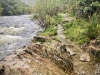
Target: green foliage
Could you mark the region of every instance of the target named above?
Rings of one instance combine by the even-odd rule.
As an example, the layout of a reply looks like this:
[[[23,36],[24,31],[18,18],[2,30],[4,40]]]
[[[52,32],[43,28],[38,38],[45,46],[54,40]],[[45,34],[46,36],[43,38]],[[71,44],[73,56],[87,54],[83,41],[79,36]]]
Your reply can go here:
[[[42,21],[46,24],[48,25],[51,24],[51,18],[52,16],[56,16],[61,10],[62,12],[64,8],[64,4],[66,0],[37,0],[34,7],[34,11],[37,15],[38,14],[39,19],[41,19],[41,21]]]
[[[81,20],[76,20],[76,21],[71,23],[67,23],[64,27],[64,32],[66,36],[66,38],[70,39],[72,41],[77,44],[82,44],[87,41],[88,41],[88,36],[87,38],[85,34],[84,34],[87,29],[87,27],[88,23],[84,20],[80,19]]]
[[[51,24],[53,25],[57,25],[61,23],[62,21],[63,23],[63,19],[61,15],[59,14],[56,16],[51,17]]]
[[[94,39],[97,38],[98,35],[99,37],[100,25],[98,22],[99,22],[98,16],[95,14],[94,13],[93,17],[90,18],[90,23],[87,31],[87,35],[90,39]]]
[[[68,38],[73,41],[73,42],[77,44],[81,44],[85,43],[85,42],[90,40],[93,39],[98,38],[96,37],[100,36],[100,25],[98,16],[95,14],[94,13],[93,17],[91,17],[89,21],[86,20],[81,18],[81,19],[75,21],[71,23],[67,23],[64,27],[64,32],[66,36],[66,38]]]
[[[9,15],[7,16],[12,15],[19,15],[23,14],[28,13],[29,9],[28,11],[28,6],[23,3],[19,0],[0,0],[1,7],[3,8],[2,15]]]
[[[57,27],[53,25],[49,25],[47,29],[41,33],[41,35],[46,36],[53,36],[57,34]]]
[[[79,0],[78,3],[78,9],[80,9],[84,12],[83,13],[84,16],[82,17],[92,15],[96,12],[98,12],[99,14],[100,10],[100,0]]]
[[[3,9],[0,4],[0,15],[2,15]]]
[[[66,9],[67,7],[66,11],[67,13],[74,14],[76,13],[76,8],[78,5],[77,0],[67,0]]]
[[[83,22],[82,18],[80,23],[80,21],[76,21],[76,24],[75,22],[72,24],[68,24],[63,28],[65,28],[65,32],[67,35],[66,36],[73,41],[80,42],[81,42],[81,43],[86,41],[90,39],[94,39],[98,36],[100,36],[100,23],[99,18],[100,20],[100,13],[99,15],[100,9],[100,0],[75,0],[76,4],[74,2],[75,9],[71,9],[71,12],[76,10],[80,10],[81,11],[77,14],[82,16],[79,17],[83,18],[82,17],[88,18],[88,21],[86,21],[83,23],[81,22]],[[69,4],[72,4],[70,2],[72,1],[69,1]],[[82,23],[83,25],[79,24]],[[85,23],[87,25],[84,25]],[[69,6],[70,8],[70,5]],[[87,22],[89,23],[86,23]]]
[[[48,36],[53,36],[55,40],[56,39],[57,41],[57,37],[55,37],[57,33],[57,25],[62,22],[63,22],[63,19],[59,13],[57,16],[54,16],[50,17],[50,23],[52,24],[48,25],[48,26],[45,31],[42,32],[41,35]],[[48,17],[48,19],[49,19],[49,18]]]
[[[76,10],[79,9],[81,9],[84,15],[82,16],[86,16],[90,18],[88,19],[84,19],[82,18],[73,22],[67,23],[66,24],[65,26],[64,24],[64,32],[66,36],[66,38],[68,38],[72,41],[77,44],[82,44],[90,40],[91,39],[93,39],[100,35],[100,25],[99,18],[100,20],[100,16],[97,12],[98,15],[90,15],[92,14],[99,11],[99,7],[100,1],[98,0],[66,0],[68,1],[62,0],[63,1],[59,0],[37,0],[37,1],[34,7],[34,12],[37,13],[38,17],[36,16],[34,16],[40,20],[42,20],[47,26],[48,24],[48,26],[45,31],[41,33],[41,35],[50,36],[54,36],[58,33],[56,32],[57,30],[57,26],[55,26],[63,22],[63,20],[60,14],[57,13],[63,12],[65,13],[67,12],[71,14],[75,14]],[[57,39],[56,36],[55,39]],[[72,13],[73,11],[74,13]]]

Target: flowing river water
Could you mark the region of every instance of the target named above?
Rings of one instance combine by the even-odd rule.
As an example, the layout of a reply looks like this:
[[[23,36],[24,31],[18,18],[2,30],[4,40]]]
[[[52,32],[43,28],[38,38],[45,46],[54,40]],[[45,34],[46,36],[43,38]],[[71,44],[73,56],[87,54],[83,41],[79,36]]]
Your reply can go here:
[[[31,19],[32,15],[23,15],[19,16],[1,16],[0,19],[0,59],[1,59],[13,51],[17,49],[22,47],[23,45],[31,43],[31,41],[36,34],[42,31],[43,31],[43,30],[39,24],[38,26],[38,23],[34,21],[31,21]]]

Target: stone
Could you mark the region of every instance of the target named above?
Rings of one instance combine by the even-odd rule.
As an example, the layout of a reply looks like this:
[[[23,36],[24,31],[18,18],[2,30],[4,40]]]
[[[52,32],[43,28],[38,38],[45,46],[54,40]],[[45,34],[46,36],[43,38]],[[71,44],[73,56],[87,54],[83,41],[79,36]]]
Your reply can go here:
[[[84,53],[81,54],[80,59],[81,61],[88,62],[90,61],[90,58],[89,53],[84,52]]]
[[[66,45],[62,45],[64,44],[60,45],[60,51],[64,53],[67,52]]]
[[[100,63],[96,64],[96,68],[95,73],[94,75],[100,75],[100,64],[98,64]]]
[[[67,47],[67,52],[71,53],[69,54],[71,55],[75,55],[75,52],[74,52],[68,48]]]
[[[33,42],[45,42],[47,39],[47,37],[43,36],[34,36]]]
[[[0,32],[0,35],[4,35],[4,32]]]

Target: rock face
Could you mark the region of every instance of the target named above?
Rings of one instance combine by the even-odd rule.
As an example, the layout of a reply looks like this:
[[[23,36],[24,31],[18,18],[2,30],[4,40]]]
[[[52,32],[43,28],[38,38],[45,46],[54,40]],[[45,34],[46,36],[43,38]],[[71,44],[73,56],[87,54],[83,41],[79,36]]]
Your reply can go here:
[[[92,40],[89,42],[83,44],[82,48],[83,50],[88,52],[94,57],[95,55],[96,58],[100,57],[100,36],[98,37],[94,40]]]
[[[49,51],[46,47],[41,44],[34,44],[30,45],[25,45],[23,49],[19,49],[7,56],[1,60],[0,61],[0,75],[65,75],[67,74],[72,75],[72,74],[74,71],[72,62],[69,62],[71,61],[67,58],[63,58],[63,56],[59,56],[59,54]]]

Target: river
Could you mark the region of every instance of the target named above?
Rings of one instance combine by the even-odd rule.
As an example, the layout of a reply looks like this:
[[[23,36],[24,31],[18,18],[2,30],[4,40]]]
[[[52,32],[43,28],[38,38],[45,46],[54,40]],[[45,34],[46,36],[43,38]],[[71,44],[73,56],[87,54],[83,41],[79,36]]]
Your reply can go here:
[[[0,59],[1,59],[13,51],[19,48],[23,47],[23,45],[31,43],[31,41],[36,34],[42,31],[43,31],[43,30],[40,25],[37,25],[39,24],[35,21],[32,21],[31,19],[32,15],[22,15],[18,16],[1,16],[0,19]]]

